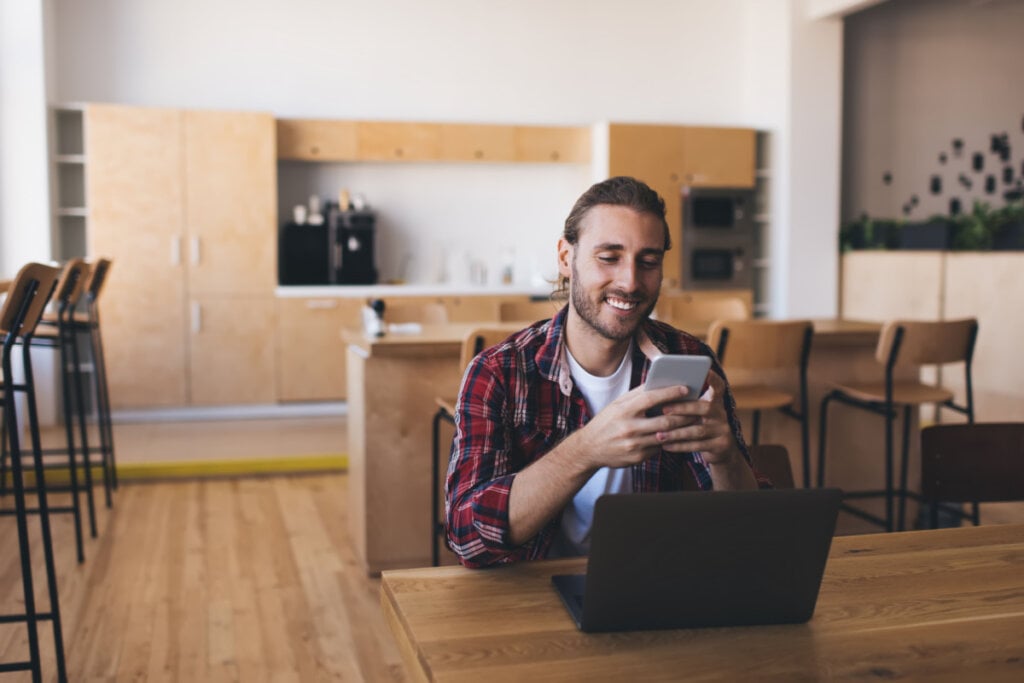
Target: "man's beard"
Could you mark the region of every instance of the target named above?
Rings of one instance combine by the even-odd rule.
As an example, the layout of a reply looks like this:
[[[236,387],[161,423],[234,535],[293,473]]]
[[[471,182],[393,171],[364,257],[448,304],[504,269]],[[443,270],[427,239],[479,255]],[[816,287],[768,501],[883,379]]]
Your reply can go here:
[[[601,302],[589,300],[581,287],[574,258],[572,265],[572,278],[570,284],[570,294],[571,304],[581,319],[590,327],[606,339],[613,341],[624,341],[633,336],[638,325],[651,314],[657,302],[657,294],[650,302],[642,314],[636,317],[636,322],[631,325],[618,325],[613,327],[603,323],[600,318],[600,312]],[[628,301],[633,301],[636,297],[620,290],[607,293]],[[642,305],[642,301],[636,302]]]

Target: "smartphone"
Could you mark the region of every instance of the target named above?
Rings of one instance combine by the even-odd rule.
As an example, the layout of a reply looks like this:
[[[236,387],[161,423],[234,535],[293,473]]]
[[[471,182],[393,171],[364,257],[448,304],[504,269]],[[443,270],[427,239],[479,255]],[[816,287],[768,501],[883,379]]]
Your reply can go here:
[[[711,357],[700,355],[686,355],[666,354],[653,359],[647,374],[644,386],[646,390],[663,388],[669,386],[684,385],[688,387],[689,392],[683,400],[695,400],[699,398],[711,365]]]

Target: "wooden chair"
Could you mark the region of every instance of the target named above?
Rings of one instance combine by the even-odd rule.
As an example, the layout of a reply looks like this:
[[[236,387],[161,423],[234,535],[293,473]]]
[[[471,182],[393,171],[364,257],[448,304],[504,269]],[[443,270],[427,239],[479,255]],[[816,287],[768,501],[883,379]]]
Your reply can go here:
[[[441,490],[440,467],[440,425],[442,421],[454,425],[457,398],[449,397],[436,397],[438,409],[434,416],[432,426],[433,443],[432,456],[431,546],[433,567],[440,563],[440,553],[439,538],[445,534],[445,527],[440,518],[440,494]],[[511,334],[520,328],[515,325],[505,325],[497,324],[471,330],[463,339],[460,355],[460,372],[463,372],[473,358],[485,349],[503,341]]]
[[[448,322],[447,310],[442,303],[433,302],[425,303],[404,303],[386,304],[383,315],[384,321],[389,324],[413,323],[434,324],[443,324]]]
[[[718,320],[711,324],[708,334],[708,343],[716,352],[727,374],[738,371],[748,374],[781,371],[788,371],[798,379],[798,393],[778,388],[762,382],[734,381],[731,386],[737,409],[753,412],[752,444],[758,444],[761,412],[765,410],[777,410],[799,422],[801,430],[801,454],[803,470],[803,486],[807,488],[811,486],[810,465],[807,370],[814,327],[810,321]],[[794,404],[798,404],[799,410],[794,409]]]
[[[71,507],[50,506],[51,513],[68,512],[73,515],[78,562],[84,562],[84,556],[79,493],[84,489],[88,508],[91,536],[95,538],[97,533],[86,418],[85,397],[83,386],[83,365],[75,335],[74,313],[83,294],[90,270],[82,258],[68,260],[64,266],[52,297],[57,309],[51,313],[45,313],[29,342],[30,346],[48,348],[57,351],[61,368],[61,393],[66,445],[61,448],[42,449],[42,456],[60,455],[66,458],[70,484],[68,488],[51,486],[50,492],[65,491],[71,494]],[[76,422],[78,426],[84,472],[84,486],[79,485],[74,431]]]
[[[559,311],[563,304],[558,301],[549,299],[545,300],[515,301],[507,301],[499,303],[499,322],[519,322],[524,324],[531,324],[537,321],[553,318]]]
[[[883,527],[888,531],[904,528],[906,500],[909,494],[906,486],[912,410],[925,404],[933,404],[964,414],[971,423],[974,419],[971,365],[978,328],[976,318],[960,320],[929,322],[899,320],[887,322],[881,330],[875,356],[884,367],[884,379],[880,382],[839,385],[826,394],[821,403],[819,439],[818,485],[823,487],[825,479],[825,455],[827,440],[827,411],[830,401],[836,401],[880,415],[884,418],[885,488],[881,490],[845,492],[845,498],[885,497],[886,509],[884,519],[844,503],[844,510]],[[897,365],[944,365],[963,362],[966,385],[965,404],[956,404],[953,391],[916,380],[897,380],[894,373]],[[893,431],[898,408],[902,408],[903,428],[899,487],[894,486],[893,457]],[[893,508],[895,497],[899,497],[899,517],[896,521]]]
[[[751,311],[745,302],[740,297],[717,297],[711,298],[699,297],[695,298],[674,296],[666,298],[657,305],[659,318],[679,329],[687,331],[696,336],[705,337],[708,333],[710,325],[717,320],[734,321],[751,319]]]
[[[921,429],[921,499],[930,507],[930,525],[937,528],[939,506],[943,503],[972,503],[972,510],[969,516],[974,525],[980,525],[979,502],[996,502],[1024,501],[1024,422],[1011,423],[988,423],[937,425]],[[958,508],[955,513],[966,517]]]
[[[754,468],[769,478],[776,489],[791,489],[795,487],[788,451],[783,445],[767,444],[749,446],[749,450]]]
[[[0,672],[31,671],[33,680],[41,680],[41,659],[39,647],[38,622],[48,620],[52,623],[58,681],[67,681],[48,501],[40,440],[39,425],[30,350],[30,343],[40,318],[56,286],[60,269],[31,262],[21,269],[8,290],[8,294],[0,308],[0,368],[0,389],[3,395],[3,416],[6,439],[10,446],[14,510],[0,510],[3,515],[15,517],[21,566],[23,613],[0,615],[0,623],[26,623],[29,660],[0,663]],[[29,537],[28,516],[38,515],[48,588],[49,612],[41,612],[36,605]],[[27,505],[16,397],[18,393],[24,394],[28,415],[37,507],[31,510]],[[21,382],[14,381],[12,367],[13,347],[21,343],[24,378]]]

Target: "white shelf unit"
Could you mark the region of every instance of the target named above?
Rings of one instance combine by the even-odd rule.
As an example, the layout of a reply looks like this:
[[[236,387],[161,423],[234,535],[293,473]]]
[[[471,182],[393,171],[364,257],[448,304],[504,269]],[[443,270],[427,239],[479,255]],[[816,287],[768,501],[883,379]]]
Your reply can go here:
[[[752,264],[754,271],[754,286],[753,290],[754,310],[755,317],[769,317],[772,313],[770,283],[771,258],[770,251],[771,220],[770,201],[771,187],[770,158],[771,136],[767,131],[758,131],[756,135],[755,207],[755,252]]]
[[[83,105],[59,105],[51,108],[51,143],[53,172],[52,203],[52,252],[55,259],[64,260],[86,254],[86,234],[89,213],[85,193],[87,160],[84,131],[85,110]]]

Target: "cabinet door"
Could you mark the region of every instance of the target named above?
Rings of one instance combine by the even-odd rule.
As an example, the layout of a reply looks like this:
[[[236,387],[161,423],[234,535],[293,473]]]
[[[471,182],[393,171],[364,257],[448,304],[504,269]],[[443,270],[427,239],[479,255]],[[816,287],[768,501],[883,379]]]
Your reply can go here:
[[[590,129],[586,127],[554,127],[520,126],[515,129],[516,158],[520,162],[544,162],[589,163],[591,156],[591,146]]]
[[[93,104],[85,110],[85,148],[87,155],[88,254],[92,257],[107,256],[113,263],[100,302],[111,405],[116,408],[183,405],[186,400],[186,350],[184,270],[181,259],[183,220],[183,198],[181,136],[181,115],[179,111]]]
[[[277,396],[274,367],[275,355],[275,314],[274,299],[270,296],[200,296],[193,298],[190,304],[189,385],[190,403],[197,405],[260,403],[273,403]]]
[[[685,131],[684,154],[685,161],[684,181],[687,185],[705,187],[736,187],[753,188],[755,184],[756,136],[753,129],[686,127]]]
[[[271,294],[276,284],[276,192],[275,124],[272,115],[255,113],[189,111],[184,113],[185,129],[186,226],[188,234],[188,289],[190,294]]]
[[[278,158],[282,160],[323,161],[354,161],[357,157],[356,123],[352,121],[279,119],[276,124]]]
[[[281,298],[276,300],[277,314],[277,373],[278,401],[342,400],[346,398],[346,379],[345,344],[340,337],[343,328],[359,328],[361,324],[360,310],[363,300],[332,297],[311,299],[301,298]]]
[[[666,204],[666,216],[673,248],[666,256],[663,268],[665,287],[679,286],[681,278],[681,260],[680,255],[682,234],[681,219],[681,188],[684,182],[685,129],[679,126],[614,124],[609,126],[609,176],[623,175],[635,177],[645,182],[663,198]]]
[[[453,124],[440,124],[440,158],[445,161],[473,161],[492,162],[497,161],[506,162],[515,160],[515,130],[514,126]]]
[[[440,126],[435,124],[388,122],[359,122],[357,126],[358,154],[361,160],[409,161],[434,160],[438,159],[440,154]]]

